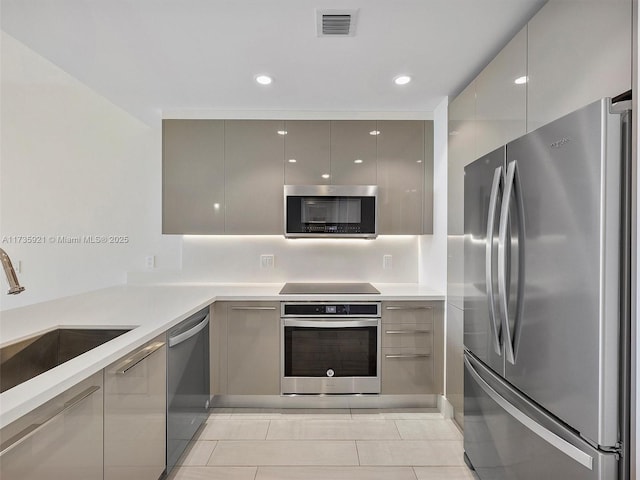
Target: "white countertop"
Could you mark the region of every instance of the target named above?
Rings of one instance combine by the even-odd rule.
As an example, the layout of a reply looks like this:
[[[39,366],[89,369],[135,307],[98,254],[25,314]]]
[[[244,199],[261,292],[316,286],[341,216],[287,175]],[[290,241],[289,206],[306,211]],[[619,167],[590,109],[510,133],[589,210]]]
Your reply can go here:
[[[192,314],[216,301],[290,301],[325,300],[332,301],[445,300],[444,294],[419,284],[373,284],[382,293],[373,295],[278,295],[283,283],[270,284],[166,283],[157,285],[123,285],[0,312],[0,347],[58,328],[132,328],[132,330],[61,365],[0,394],[0,429],[5,426],[162,333],[166,331]]]

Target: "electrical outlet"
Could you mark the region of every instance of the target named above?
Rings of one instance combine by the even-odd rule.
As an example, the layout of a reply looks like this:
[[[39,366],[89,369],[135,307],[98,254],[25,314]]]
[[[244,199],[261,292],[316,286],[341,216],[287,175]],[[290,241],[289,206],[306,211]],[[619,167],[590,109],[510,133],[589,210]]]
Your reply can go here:
[[[274,268],[275,264],[275,258],[273,254],[262,254],[264,255],[260,255],[260,265],[262,269],[273,268]]]
[[[151,269],[155,268],[155,257],[154,255],[150,255],[145,257],[145,265],[147,269]]]
[[[383,255],[383,269],[388,270],[392,269],[392,255]]]

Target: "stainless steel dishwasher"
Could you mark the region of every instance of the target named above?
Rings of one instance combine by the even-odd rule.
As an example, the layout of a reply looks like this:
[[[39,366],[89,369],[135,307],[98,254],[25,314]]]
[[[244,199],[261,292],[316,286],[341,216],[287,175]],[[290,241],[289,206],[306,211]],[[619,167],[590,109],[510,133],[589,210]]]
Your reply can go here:
[[[168,336],[167,379],[167,474],[171,471],[198,429],[207,418],[210,397],[209,334],[209,306],[191,316],[169,331]]]

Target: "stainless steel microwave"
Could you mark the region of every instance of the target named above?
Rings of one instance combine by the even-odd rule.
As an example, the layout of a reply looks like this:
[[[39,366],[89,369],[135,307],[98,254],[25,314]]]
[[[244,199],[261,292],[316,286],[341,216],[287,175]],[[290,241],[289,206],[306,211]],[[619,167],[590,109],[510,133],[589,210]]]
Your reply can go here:
[[[285,237],[292,238],[316,237],[353,238],[375,238],[377,234],[377,197],[378,187],[367,185],[284,185]]]

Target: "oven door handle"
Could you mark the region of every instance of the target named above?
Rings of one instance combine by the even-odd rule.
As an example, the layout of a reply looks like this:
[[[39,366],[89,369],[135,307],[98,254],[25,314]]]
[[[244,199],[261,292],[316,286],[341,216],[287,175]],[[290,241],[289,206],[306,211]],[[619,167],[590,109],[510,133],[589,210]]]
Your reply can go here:
[[[379,319],[360,319],[338,320],[312,319],[308,319],[300,320],[302,319],[282,318],[282,325],[285,327],[299,327],[322,328],[343,328],[366,327],[375,327],[379,326]]]

